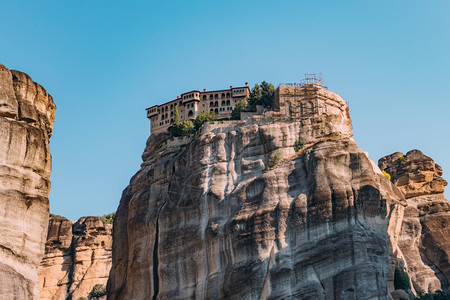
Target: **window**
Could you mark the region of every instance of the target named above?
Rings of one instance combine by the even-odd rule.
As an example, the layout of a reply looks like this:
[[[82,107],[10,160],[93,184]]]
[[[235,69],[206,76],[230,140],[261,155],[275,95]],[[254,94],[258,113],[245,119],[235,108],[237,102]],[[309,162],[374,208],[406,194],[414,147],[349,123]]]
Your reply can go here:
[[[221,96],[222,99],[225,98],[225,93],[222,93]]]
[[[227,100],[226,103],[227,106],[230,106],[230,100]]]
[[[210,100],[214,99],[213,98],[213,94],[210,94]]]
[[[225,103],[227,102],[223,101],[221,102],[221,106],[225,106]]]
[[[230,97],[230,93],[227,93],[226,96],[228,99]]]
[[[189,117],[193,116],[193,112],[191,109],[188,113],[188,117]]]
[[[207,96],[205,95],[203,95],[203,100],[207,100]]]
[[[218,106],[218,101],[215,101],[214,106]]]
[[[215,96],[215,99],[217,99],[219,98],[218,94],[215,94],[214,98]]]
[[[219,114],[219,112],[217,108],[216,108],[214,112],[216,113],[214,114]]]
[[[210,103],[210,107],[214,106],[214,102],[211,101]]]

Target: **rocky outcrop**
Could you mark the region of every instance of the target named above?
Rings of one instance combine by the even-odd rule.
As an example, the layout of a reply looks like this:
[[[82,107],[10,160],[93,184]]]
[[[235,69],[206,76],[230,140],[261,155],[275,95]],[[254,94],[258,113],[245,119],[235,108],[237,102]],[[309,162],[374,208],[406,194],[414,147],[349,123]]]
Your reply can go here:
[[[48,223],[49,209],[48,196],[50,189],[51,156],[49,149],[49,141],[52,131],[56,107],[51,97],[42,86],[32,81],[30,77],[22,72],[9,70],[4,66],[0,64],[0,230],[1,234],[0,243],[0,299],[38,299],[39,292],[37,268],[44,253],[44,246]]]
[[[40,300],[47,300],[71,299],[78,300],[81,296],[86,298],[96,284],[101,284],[106,286],[108,275],[111,267],[112,235],[112,225],[104,223],[99,217],[84,217],[73,223],[69,220],[61,216],[51,215],[49,222],[48,236],[45,246],[45,255],[41,263],[39,270],[40,292]]]
[[[450,203],[443,197],[444,187],[448,184],[442,177],[442,168],[431,159],[418,150],[412,150],[405,155],[399,152],[386,156],[379,160],[379,165],[381,169],[390,174],[392,182],[405,194],[408,205],[405,210],[399,241],[399,247],[404,256],[405,266],[413,284],[413,288],[417,291],[431,292],[439,289],[447,290],[450,282]]]
[[[134,176],[123,194],[117,213],[114,226],[113,263],[108,284],[108,299],[288,299],[386,299],[392,286],[395,259],[398,254],[397,240],[406,203],[401,192],[386,179],[379,169],[352,140],[351,121],[345,108],[340,113],[295,120],[272,119],[255,122],[230,122],[207,124],[190,141],[169,139],[168,135],[152,135],[148,140],[140,171]],[[294,144],[304,146],[298,151],[294,151]]]

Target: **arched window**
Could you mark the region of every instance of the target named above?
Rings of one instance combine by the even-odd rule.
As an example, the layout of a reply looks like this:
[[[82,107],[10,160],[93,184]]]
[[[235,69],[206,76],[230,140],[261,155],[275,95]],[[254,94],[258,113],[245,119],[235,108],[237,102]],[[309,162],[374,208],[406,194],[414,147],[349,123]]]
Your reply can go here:
[[[189,117],[193,116],[193,112],[191,109],[188,113],[188,117]]]
[[[216,113],[214,114],[219,114],[219,112],[217,108],[216,108],[214,112]]]
[[[218,106],[218,101],[215,101],[214,106]]]
[[[210,107],[213,107],[214,106],[214,102],[212,100],[210,103]]]
[[[172,117],[174,114],[174,112],[172,110],[170,114]]]
[[[225,106],[225,103],[227,102],[223,101],[221,102],[221,106]]]
[[[211,95],[210,93],[210,100],[212,100],[214,98],[212,93]]]
[[[161,120],[164,120],[165,116],[163,115],[165,114],[161,115]]]
[[[226,96],[228,99],[230,97],[230,93],[227,93]]]
[[[221,96],[222,99],[225,98],[225,93],[222,93]]]
[[[226,103],[227,106],[230,106],[230,100],[227,100]]]
[[[203,100],[207,100],[207,96],[205,95],[203,95]]]
[[[215,99],[218,99],[219,97],[219,95],[217,94],[215,94]]]

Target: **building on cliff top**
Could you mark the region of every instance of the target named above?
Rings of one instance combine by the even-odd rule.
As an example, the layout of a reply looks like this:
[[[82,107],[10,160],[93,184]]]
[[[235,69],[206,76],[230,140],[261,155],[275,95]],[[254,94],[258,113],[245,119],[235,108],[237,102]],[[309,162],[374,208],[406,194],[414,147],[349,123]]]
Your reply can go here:
[[[338,114],[347,110],[347,106],[346,101],[336,93],[329,91],[323,83],[322,77],[315,74],[305,74],[305,78],[299,83],[290,83],[280,84],[276,90],[274,95],[273,108],[274,111],[279,112],[280,116],[292,119],[297,119],[308,118],[325,114]]]
[[[270,113],[271,117],[294,120],[296,119],[309,118],[325,114],[338,114],[346,111],[347,105],[344,99],[337,94],[328,90],[323,84],[322,77],[315,74],[306,74],[305,78],[299,83],[290,83],[280,84],[277,88],[274,94],[273,107]],[[168,102],[161,105],[157,105],[147,108],[147,116],[151,121],[151,134],[167,132],[174,121],[174,114],[175,106],[177,106],[180,118],[180,121],[195,119],[202,111],[214,111],[218,119],[222,119],[229,118],[236,104],[250,95],[250,91],[247,82],[244,87],[231,88],[225,90],[207,91],[204,88],[203,92],[196,90],[181,94],[177,99]],[[241,119],[251,118],[255,113],[248,112],[241,114]],[[263,111],[257,111],[256,114],[261,114]]]
[[[150,128],[151,134],[167,132],[174,121],[174,114],[175,106],[178,106],[178,112],[180,117],[180,121],[195,119],[201,112],[210,110],[215,112],[218,119],[222,119],[230,117],[232,111],[237,103],[246,98],[250,95],[250,90],[247,83],[242,87],[234,87],[232,86],[228,89],[209,91],[205,89],[201,92],[197,90],[190,91],[182,94],[175,99],[161,105],[157,105],[147,108],[147,116],[151,122]]]

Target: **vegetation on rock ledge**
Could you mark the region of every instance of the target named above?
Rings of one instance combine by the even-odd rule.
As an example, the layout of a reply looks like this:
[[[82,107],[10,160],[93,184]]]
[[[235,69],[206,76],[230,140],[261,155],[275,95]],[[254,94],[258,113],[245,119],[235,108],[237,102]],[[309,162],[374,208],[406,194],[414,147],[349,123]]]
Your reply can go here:
[[[100,217],[100,221],[101,220],[105,223],[109,224],[113,224],[116,214],[114,211],[113,213],[107,214]]]
[[[273,84],[262,81],[261,85],[255,84],[250,94],[249,98],[241,101],[236,105],[232,112],[231,117],[234,121],[240,119],[240,113],[245,111],[252,112],[256,112],[256,106],[260,105],[266,108],[271,108],[273,105],[273,97],[275,92],[275,88]]]
[[[174,114],[174,122],[171,128],[171,132],[174,137],[186,136],[199,130],[204,123],[209,121],[213,121],[217,118],[213,111],[206,112],[206,111],[201,112],[196,118],[195,120],[191,121],[192,120],[187,120],[180,122],[179,118],[178,107],[179,106],[175,105]]]

